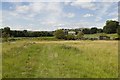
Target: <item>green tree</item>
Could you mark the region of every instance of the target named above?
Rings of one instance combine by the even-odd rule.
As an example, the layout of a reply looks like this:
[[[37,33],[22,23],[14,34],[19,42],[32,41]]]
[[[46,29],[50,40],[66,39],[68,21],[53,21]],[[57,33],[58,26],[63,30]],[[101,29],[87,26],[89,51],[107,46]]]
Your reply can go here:
[[[9,27],[5,27],[3,30],[2,37],[4,40],[4,41],[8,41],[8,40],[10,36],[10,28]]]
[[[4,41],[8,41],[8,40],[10,36],[10,35],[4,32],[3,31],[2,37]]]
[[[98,28],[97,33],[103,33],[103,29],[99,29]]]
[[[80,33],[79,31],[76,37],[78,38],[76,39],[78,39],[82,38],[84,35],[84,33],[80,31]]]
[[[117,21],[108,20],[107,22],[106,20],[106,24],[103,28],[103,31],[106,33],[111,34],[112,33],[116,33],[117,31],[118,25],[119,27],[119,22]]]
[[[117,34],[120,35],[120,25],[117,30]]]
[[[65,34],[63,30],[59,29],[58,31],[57,29],[54,33],[54,36],[59,39],[64,39],[65,38]]]
[[[120,39],[120,26],[119,24],[117,31],[118,36]]]
[[[67,40],[75,40],[75,36],[71,34],[69,34],[66,36]]]
[[[90,29],[86,28],[85,28],[81,31],[85,34],[90,34]]]
[[[90,29],[90,33],[92,34],[96,34],[97,33],[97,29],[98,28],[94,27]]]
[[[3,29],[1,27],[0,32],[0,37],[2,37],[2,35]]]
[[[27,30],[23,30],[23,34],[25,35],[22,36],[27,37],[28,37],[28,31]]]
[[[8,33],[6,34],[10,34],[10,28],[9,27],[5,27],[3,30],[3,32]]]

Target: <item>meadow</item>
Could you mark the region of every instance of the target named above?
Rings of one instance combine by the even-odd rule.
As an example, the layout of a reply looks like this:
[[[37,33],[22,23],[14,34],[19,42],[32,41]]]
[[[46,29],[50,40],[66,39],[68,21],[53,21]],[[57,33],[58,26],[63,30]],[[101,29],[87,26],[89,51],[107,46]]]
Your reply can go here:
[[[105,35],[111,38],[112,39],[118,37],[118,35],[116,34],[108,34],[98,33],[96,34],[85,34],[84,37],[89,38],[97,38],[101,35]]]
[[[22,39],[24,40],[19,40],[11,42],[4,42],[2,45],[2,77],[5,78],[117,78],[118,76],[118,41],[103,41],[105,40],[99,41],[101,40],[92,41],[88,40],[84,41],[80,40],[72,41],[73,40],[68,41],[60,40],[62,41],[54,40],[56,41],[47,40],[49,41],[42,39],[44,40],[30,39]]]

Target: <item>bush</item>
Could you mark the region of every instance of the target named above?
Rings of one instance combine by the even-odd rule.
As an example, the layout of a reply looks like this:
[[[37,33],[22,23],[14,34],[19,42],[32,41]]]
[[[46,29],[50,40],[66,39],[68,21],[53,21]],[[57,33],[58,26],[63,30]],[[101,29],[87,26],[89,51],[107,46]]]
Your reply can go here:
[[[79,32],[76,37],[78,39],[79,39],[83,38],[84,34],[83,32]]]
[[[75,36],[73,35],[68,34],[66,37],[67,40],[75,40]]]
[[[54,33],[54,36],[58,39],[64,39],[65,38],[65,34],[63,30],[59,29],[60,30],[56,30]]]

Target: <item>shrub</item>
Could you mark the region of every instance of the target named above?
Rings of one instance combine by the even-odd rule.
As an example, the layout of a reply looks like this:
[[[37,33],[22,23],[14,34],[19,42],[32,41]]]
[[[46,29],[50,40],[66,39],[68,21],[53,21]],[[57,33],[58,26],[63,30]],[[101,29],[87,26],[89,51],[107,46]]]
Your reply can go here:
[[[74,35],[68,34],[66,37],[67,40],[75,40],[75,36]]]
[[[65,34],[63,30],[59,29],[60,30],[56,30],[54,33],[54,36],[58,39],[64,39],[65,38]]]
[[[83,32],[79,32],[76,37],[78,39],[79,39],[83,38],[84,34]]]

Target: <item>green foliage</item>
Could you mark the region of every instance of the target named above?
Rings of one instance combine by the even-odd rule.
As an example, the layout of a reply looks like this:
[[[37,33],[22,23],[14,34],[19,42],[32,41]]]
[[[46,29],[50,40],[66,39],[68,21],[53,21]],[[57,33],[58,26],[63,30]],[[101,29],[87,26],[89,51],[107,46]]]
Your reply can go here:
[[[117,33],[119,36],[120,34],[120,26],[118,26]]]
[[[5,32],[4,31],[2,35],[3,41],[8,41],[8,40],[10,36],[10,34],[8,34]]]
[[[54,36],[58,39],[64,39],[65,38],[65,34],[63,30],[59,29],[60,30],[56,30],[54,33]]]
[[[102,33],[98,36],[107,36],[107,34],[106,33]]]
[[[117,31],[118,36],[120,39],[120,26],[119,24]]]
[[[99,29],[96,27],[92,27],[91,29],[87,28],[85,28],[81,31],[85,34],[91,34],[102,33],[103,31],[103,29]]]
[[[84,35],[84,33],[82,32],[78,32],[77,37],[76,35],[77,39],[78,39],[82,38]]]
[[[18,31],[14,30],[16,31],[12,30],[11,33],[12,36],[17,37],[41,37],[50,36],[48,37],[53,36],[53,31],[29,31],[25,30],[21,31]]]
[[[103,33],[103,29],[99,29],[98,28],[97,33]]]
[[[97,29],[98,28],[95,27],[91,28],[90,33],[92,34],[96,34],[97,33]]]
[[[112,33],[116,33],[117,29],[119,25],[119,22],[117,21],[108,20],[107,22],[106,20],[106,24],[103,28],[103,31],[106,33],[111,34]]]
[[[3,30],[3,32],[7,33],[5,34],[10,34],[10,28],[9,27],[5,27]]]
[[[75,40],[75,36],[71,34],[67,34],[69,35],[66,35],[66,39],[69,40]]]
[[[29,35],[27,30],[23,30],[23,33],[26,38],[28,35]]]
[[[9,27],[5,27],[3,30],[2,35],[3,41],[8,41],[8,40],[10,36],[10,28]]]
[[[44,42],[39,41],[34,44],[35,43],[29,43],[29,40],[25,40],[23,41],[17,41],[14,43],[12,43],[8,44],[8,42],[1,44],[3,45],[2,56],[2,77],[5,78],[118,78],[118,54],[117,56],[118,49],[117,45],[118,47],[117,41],[60,41],[42,41]]]
[[[82,32],[85,34],[90,34],[90,29],[86,28],[84,28]]]
[[[84,37],[87,38],[98,38],[100,36],[109,36],[111,39],[116,38],[119,36],[116,34],[110,34],[102,33],[98,33],[96,34],[84,34]]]
[[[2,35],[3,29],[0,29],[0,37],[2,37]]]

